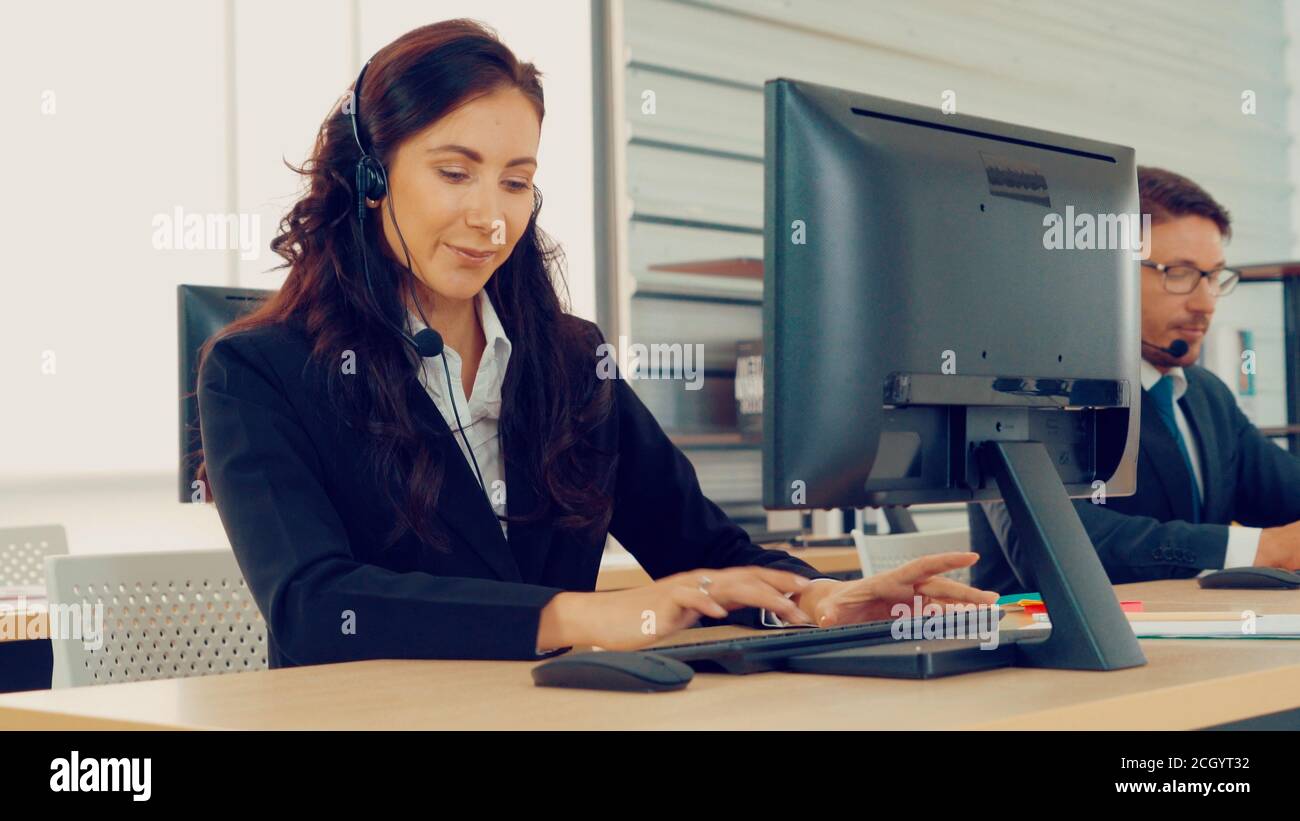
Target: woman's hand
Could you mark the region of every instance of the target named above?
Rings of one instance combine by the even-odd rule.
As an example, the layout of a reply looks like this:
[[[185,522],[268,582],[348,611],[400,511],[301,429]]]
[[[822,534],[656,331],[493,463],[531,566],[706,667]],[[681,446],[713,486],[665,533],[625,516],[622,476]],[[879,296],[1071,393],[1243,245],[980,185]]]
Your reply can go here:
[[[978,554],[971,552],[950,552],[924,556],[890,571],[852,582],[820,582],[808,588],[800,598],[801,605],[812,614],[815,624],[823,627],[893,618],[891,610],[895,604],[904,603],[913,609],[917,595],[921,598],[921,606],[928,604],[994,604],[998,597],[998,593],[980,590],[944,577],[940,574],[972,565],[979,559]]]
[[[702,615],[722,619],[729,611],[746,607],[766,608],[787,622],[809,624],[811,620],[787,594],[797,594],[810,584],[807,578],[791,572],[756,566],[744,566],[721,569],[702,569],[671,575],[646,586],[611,592],[557,594],[543,610],[538,637],[538,648],[544,650],[567,646],[592,645],[609,650],[629,650],[647,646],[696,623]]]

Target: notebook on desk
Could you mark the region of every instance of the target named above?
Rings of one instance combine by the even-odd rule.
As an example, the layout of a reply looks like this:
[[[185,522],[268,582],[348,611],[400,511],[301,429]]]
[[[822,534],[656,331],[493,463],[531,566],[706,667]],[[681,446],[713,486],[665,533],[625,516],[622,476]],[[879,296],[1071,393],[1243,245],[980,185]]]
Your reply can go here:
[[[1126,614],[1137,638],[1180,638],[1213,639],[1251,638],[1260,639],[1300,639],[1300,614],[1256,614],[1252,611],[1238,612],[1177,612],[1161,613],[1157,612]],[[1027,629],[1032,630],[1050,629],[1050,619],[1040,615]]]
[[[1152,620],[1130,621],[1138,638],[1211,638],[1300,639],[1300,614],[1255,615],[1247,613],[1245,617],[1237,619],[1195,620]]]
[[[12,602],[21,599],[33,600],[37,599],[44,601],[47,595],[47,590],[44,584],[34,585],[6,585],[0,586],[0,601]]]

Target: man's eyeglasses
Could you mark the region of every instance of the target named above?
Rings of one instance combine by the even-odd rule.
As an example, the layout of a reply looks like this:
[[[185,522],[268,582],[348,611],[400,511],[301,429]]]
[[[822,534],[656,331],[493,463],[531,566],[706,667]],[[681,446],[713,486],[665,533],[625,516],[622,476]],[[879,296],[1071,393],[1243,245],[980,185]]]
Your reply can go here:
[[[1206,279],[1211,295],[1222,296],[1231,293],[1240,279],[1240,273],[1234,269],[1225,268],[1209,271],[1202,270],[1188,265],[1169,265],[1143,260],[1140,265],[1158,270],[1162,275],[1164,291],[1175,294],[1190,294],[1196,289],[1202,276]]]

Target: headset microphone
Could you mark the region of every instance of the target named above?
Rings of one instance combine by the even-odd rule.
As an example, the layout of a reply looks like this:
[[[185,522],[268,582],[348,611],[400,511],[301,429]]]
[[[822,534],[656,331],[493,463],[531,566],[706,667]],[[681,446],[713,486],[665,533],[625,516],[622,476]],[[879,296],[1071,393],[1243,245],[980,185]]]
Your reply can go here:
[[[1163,347],[1143,340],[1142,344],[1149,347],[1167,354],[1177,359],[1182,358],[1189,351],[1189,346],[1187,342],[1181,339],[1176,339],[1167,347]]]
[[[443,353],[444,343],[440,334],[431,328],[425,328],[417,333],[414,338],[410,339],[419,354],[423,358],[437,357]]]

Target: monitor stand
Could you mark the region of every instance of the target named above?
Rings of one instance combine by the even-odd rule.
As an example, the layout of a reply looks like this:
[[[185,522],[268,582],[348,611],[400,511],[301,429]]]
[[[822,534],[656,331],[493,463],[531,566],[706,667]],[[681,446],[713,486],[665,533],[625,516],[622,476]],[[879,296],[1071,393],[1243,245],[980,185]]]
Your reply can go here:
[[[912,515],[907,507],[902,505],[886,505],[880,508],[889,527],[889,534],[904,533],[918,533],[918,528]]]
[[[1043,640],[1017,642],[1017,666],[1087,670],[1115,670],[1145,665],[1146,660],[1088,535],[1071,502],[1045,446],[1037,441],[983,441],[976,450],[982,472],[995,480],[1024,549],[1022,553],[1052,620],[1050,635]]]

